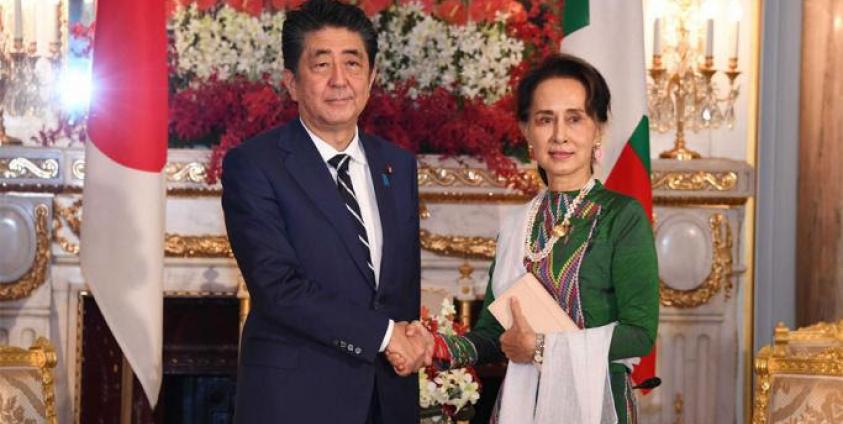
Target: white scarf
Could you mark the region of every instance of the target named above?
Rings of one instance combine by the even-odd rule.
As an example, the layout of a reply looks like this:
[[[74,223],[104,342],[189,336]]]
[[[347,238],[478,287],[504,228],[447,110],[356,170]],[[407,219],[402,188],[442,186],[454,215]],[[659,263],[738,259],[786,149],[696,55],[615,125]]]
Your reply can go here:
[[[509,362],[502,390],[500,424],[562,424],[566,423],[589,424],[612,424],[617,423],[608,370],[608,353],[615,322],[605,326],[577,331],[546,334],[544,358],[540,371],[534,364],[520,364]],[[493,292],[497,298],[512,284],[527,272],[523,264],[525,240],[527,236],[526,222],[533,202],[540,202],[545,194],[543,190],[529,203],[504,218],[498,238],[494,272],[492,276]]]

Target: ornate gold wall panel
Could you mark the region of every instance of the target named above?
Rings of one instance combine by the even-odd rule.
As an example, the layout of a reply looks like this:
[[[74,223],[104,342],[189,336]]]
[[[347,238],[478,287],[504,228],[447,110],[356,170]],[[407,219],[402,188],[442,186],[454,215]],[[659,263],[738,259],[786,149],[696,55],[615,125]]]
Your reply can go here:
[[[755,398],[753,405],[752,424],[766,424],[769,420],[771,398],[775,377],[783,375],[794,377],[801,376],[843,378],[843,341],[840,337],[843,326],[843,320],[836,323],[823,323],[790,332],[781,322],[776,327],[773,345],[764,346],[756,356],[754,370],[756,375]],[[835,405],[828,404],[828,410],[816,412],[817,422],[833,422],[824,420],[826,415],[832,415],[843,419],[843,398],[838,394]],[[808,342],[825,342],[831,338],[837,340],[821,350],[800,349],[799,345]],[[838,382],[837,387],[843,387],[843,382]],[[794,418],[794,422],[805,422]]]
[[[57,414],[55,402],[55,389],[53,371],[57,363],[57,356],[54,349],[47,339],[39,337],[29,349],[10,346],[0,346],[0,368],[9,368],[14,372],[19,372],[21,368],[37,369],[39,375],[41,387],[41,398],[27,400],[33,404],[43,401],[44,407],[44,422],[50,424],[57,424]],[[11,396],[4,399],[3,407],[7,407],[10,400],[15,399]],[[4,418],[9,419],[18,418],[14,414],[13,416]],[[31,422],[29,419],[25,421],[20,416],[21,422]],[[24,387],[23,382],[17,383]]]
[[[233,253],[226,235],[187,235],[167,234],[165,238],[165,256],[170,257],[197,258],[233,258]]]
[[[426,230],[420,230],[421,247],[426,250],[441,255],[490,260],[494,258],[496,242],[494,238],[488,237],[474,237],[454,235],[439,235],[433,234]]]
[[[731,278],[733,264],[732,253],[732,234],[727,220],[724,215],[718,213],[710,216],[709,223],[713,238],[712,246],[713,258],[710,273],[702,284],[692,290],[680,290],[672,288],[660,279],[659,283],[660,299],[662,305],[680,308],[693,308],[709,302],[713,296],[723,289],[726,297],[729,298],[732,287]]]
[[[0,158],[0,178],[9,179],[52,179],[57,177],[59,173],[59,164],[58,160],[52,158],[42,159],[33,159],[22,157],[15,157],[13,158]]]
[[[654,171],[651,175],[652,188],[655,190],[662,189],[682,191],[720,191],[720,192],[733,190],[737,185],[738,177],[736,173],[731,171],[725,172],[711,172],[707,171],[685,172],[664,172]]]
[[[171,162],[164,167],[163,172],[166,178],[167,182],[174,182],[181,183],[183,182],[197,184],[205,184],[207,176],[205,164],[201,162]]]
[[[15,281],[0,283],[0,300],[16,300],[29,296],[30,293],[45,282],[50,263],[50,229],[48,225],[49,210],[47,206],[43,204],[39,204],[35,209],[36,251],[35,258],[29,270],[25,274]]]
[[[53,220],[53,240],[66,252],[72,254],[79,254],[79,245],[69,240],[60,233],[66,223],[68,230],[78,238],[81,230],[81,215],[82,199],[78,199],[68,206],[64,206],[54,199],[53,206],[54,215]]]

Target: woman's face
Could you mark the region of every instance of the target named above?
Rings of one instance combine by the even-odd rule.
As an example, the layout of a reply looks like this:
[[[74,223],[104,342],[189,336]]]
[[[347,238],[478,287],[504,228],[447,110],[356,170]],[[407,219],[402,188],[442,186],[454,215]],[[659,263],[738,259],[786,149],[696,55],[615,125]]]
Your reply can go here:
[[[548,178],[548,185],[551,190],[558,191],[578,189],[590,179],[594,145],[600,134],[601,128],[586,112],[586,88],[578,81],[572,78],[556,77],[542,81],[535,89],[527,121],[519,123],[522,133],[532,148],[534,158],[540,167],[546,171]]]

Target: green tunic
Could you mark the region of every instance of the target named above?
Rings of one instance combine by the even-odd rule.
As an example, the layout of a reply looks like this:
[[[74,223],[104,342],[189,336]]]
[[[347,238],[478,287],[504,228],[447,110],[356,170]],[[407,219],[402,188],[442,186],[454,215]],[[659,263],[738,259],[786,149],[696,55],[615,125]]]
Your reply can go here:
[[[648,355],[656,338],[659,311],[658,270],[652,227],[644,210],[634,199],[606,189],[598,182],[585,199],[600,206],[600,213],[593,217],[597,222],[593,228],[589,219],[572,218],[570,240],[590,240],[579,270],[580,297],[586,328],[599,327],[616,321],[609,352],[609,361]],[[500,348],[499,338],[504,330],[488,310],[488,305],[495,299],[490,278],[481,313],[475,326],[466,336],[474,345],[477,351],[476,364],[501,361],[505,358]],[[627,422],[633,418],[627,415],[627,398],[629,391],[626,368],[622,364],[610,363],[610,378],[619,422]],[[561,239],[554,247],[553,267],[557,271],[566,258],[556,254],[572,250]],[[531,239],[536,240],[540,221],[537,217]],[[570,192],[568,196],[575,196],[578,192]]]

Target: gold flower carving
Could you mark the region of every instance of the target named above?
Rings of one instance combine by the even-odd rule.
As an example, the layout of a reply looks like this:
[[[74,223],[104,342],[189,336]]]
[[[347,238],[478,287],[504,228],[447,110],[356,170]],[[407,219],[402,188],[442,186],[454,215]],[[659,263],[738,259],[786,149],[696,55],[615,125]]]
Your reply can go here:
[[[81,216],[82,199],[78,199],[68,206],[63,206],[54,200],[53,205],[54,214],[53,223],[53,240],[66,252],[72,254],[79,254],[79,244],[74,243],[62,235],[61,231],[66,223],[70,231],[78,238],[81,230]]]
[[[0,284],[0,300],[16,300],[26,297],[34,290],[45,282],[50,260],[50,242],[48,222],[49,211],[47,206],[42,203],[35,207],[36,251],[35,258],[29,270],[17,280]]]
[[[835,324],[828,324],[824,323],[791,332],[781,323],[775,328],[776,336],[774,345],[764,346],[759,352],[755,360],[754,370],[756,375],[755,396],[752,419],[752,424],[766,424],[768,420],[770,399],[774,376],[780,374],[814,376],[843,377],[843,342],[838,339],[837,343],[820,350],[807,350],[791,349],[788,344],[794,341],[802,341],[822,339],[830,336],[839,337],[838,331],[843,327],[843,320]],[[789,336],[783,339],[782,335]]]
[[[660,280],[659,283],[660,301],[662,305],[680,308],[694,308],[709,302],[709,300],[723,288],[726,299],[730,296],[732,288],[731,278],[733,262],[731,249],[733,245],[731,230],[724,215],[718,213],[710,216],[709,223],[713,236],[713,259],[710,272],[704,282],[694,289],[682,290],[672,288]]]
[[[165,256],[172,257],[194,258],[198,257],[207,258],[233,258],[233,253],[227,237],[223,235],[187,235],[167,234],[165,238]]]
[[[20,157],[14,158],[0,158],[0,178],[13,179],[48,179],[57,178],[59,171],[59,162],[55,159],[32,159]]]
[[[57,356],[54,349],[47,339],[40,336],[29,349],[7,346],[0,347],[0,367],[14,367],[37,368],[41,382],[44,407],[44,422],[51,424],[57,423],[57,416],[55,404],[55,396],[53,370],[57,363]],[[8,406],[8,402],[4,402],[4,407]]]
[[[705,171],[689,172],[653,172],[651,176],[652,188],[655,190],[662,189],[680,191],[729,191],[735,188],[737,184],[738,178],[737,174],[731,171],[725,172],[709,172]]]
[[[489,260],[493,259],[495,254],[496,239],[489,237],[476,237],[453,235],[439,235],[433,234],[426,230],[420,230],[421,248],[440,255]]]

